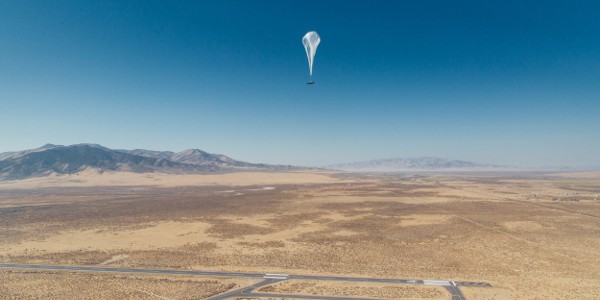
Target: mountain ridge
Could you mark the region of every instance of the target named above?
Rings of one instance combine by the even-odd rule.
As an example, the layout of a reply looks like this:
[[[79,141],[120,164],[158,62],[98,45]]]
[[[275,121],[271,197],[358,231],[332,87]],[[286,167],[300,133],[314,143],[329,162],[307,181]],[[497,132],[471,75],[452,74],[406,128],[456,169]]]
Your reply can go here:
[[[190,149],[179,152],[146,150],[142,149],[126,150],[111,149],[97,144],[76,144],[67,146],[47,144],[38,148],[19,151],[0,153],[0,180],[14,180],[45,176],[52,174],[74,174],[90,168],[100,171],[123,171],[143,173],[150,172],[183,173],[205,173],[266,170],[271,171],[288,171],[304,169],[300,167],[285,165],[256,164],[235,160],[222,154],[211,154],[198,149]]]

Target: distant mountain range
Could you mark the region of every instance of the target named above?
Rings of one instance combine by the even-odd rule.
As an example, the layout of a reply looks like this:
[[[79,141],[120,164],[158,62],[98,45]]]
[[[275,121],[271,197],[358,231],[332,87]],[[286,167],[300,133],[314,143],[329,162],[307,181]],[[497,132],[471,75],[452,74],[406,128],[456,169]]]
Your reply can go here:
[[[180,152],[144,150],[140,149],[132,150],[119,150],[111,149],[95,144],[79,144],[67,146],[48,144],[35,149],[13,152],[0,153],[0,180],[11,180],[42,176],[53,174],[74,174],[90,168],[100,171],[160,172],[177,173],[199,173],[267,170],[272,171],[282,171],[299,170],[304,168],[286,165],[255,164],[236,160],[224,155],[212,154],[196,149],[191,149]]]
[[[506,170],[517,168],[507,166],[487,165],[472,162],[457,160],[450,160],[442,158],[432,157],[419,157],[415,158],[396,158],[372,160],[359,162],[331,165],[325,168],[349,171],[376,172],[414,171],[416,170],[431,171],[449,170],[466,171]]]
[[[381,159],[325,166],[324,168],[311,168],[286,165],[276,165],[252,163],[236,160],[224,155],[208,153],[198,149],[190,149],[178,152],[137,149],[133,150],[111,149],[95,144],[77,144],[68,146],[47,144],[38,148],[20,151],[0,153],[0,180],[13,180],[44,176],[52,174],[73,174],[90,169],[102,172],[106,171],[151,172],[159,172],[177,174],[184,174],[247,171],[285,171],[308,170],[321,170],[325,169],[355,172],[391,172],[414,171],[508,171],[547,170],[562,171],[587,170],[599,170],[600,168],[551,168],[525,169],[509,166],[488,165],[473,162],[432,157],[402,158]]]

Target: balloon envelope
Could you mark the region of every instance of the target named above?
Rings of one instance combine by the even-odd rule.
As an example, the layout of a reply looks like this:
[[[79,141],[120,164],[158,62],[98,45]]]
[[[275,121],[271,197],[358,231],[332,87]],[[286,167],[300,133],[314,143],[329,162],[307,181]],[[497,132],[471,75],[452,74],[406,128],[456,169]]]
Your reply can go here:
[[[306,33],[302,39],[302,42],[306,51],[307,56],[309,65],[310,75],[312,76],[313,63],[315,54],[318,46],[320,42],[320,38],[317,32],[313,31],[309,31],[311,32]]]

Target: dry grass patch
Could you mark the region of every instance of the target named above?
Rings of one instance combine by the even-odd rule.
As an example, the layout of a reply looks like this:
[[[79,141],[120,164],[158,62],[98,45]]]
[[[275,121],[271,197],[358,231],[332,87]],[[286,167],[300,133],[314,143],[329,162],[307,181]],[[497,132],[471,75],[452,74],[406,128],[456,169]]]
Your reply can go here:
[[[133,230],[112,231],[104,229],[94,229],[78,231],[72,230],[53,235],[43,240],[36,240],[26,241],[12,246],[7,253],[13,255],[18,253],[22,253],[27,249],[31,250],[40,249],[49,252],[65,252],[83,250],[85,249],[106,251],[122,249],[133,250],[142,250],[166,248],[170,248],[187,245],[191,242],[199,242],[207,240],[205,232],[212,226],[210,224],[202,222],[162,222],[139,229]]]
[[[54,174],[46,177],[39,177],[22,180],[0,182],[0,189],[32,189],[48,187],[87,187],[110,186],[151,186],[170,187],[212,185],[246,186],[257,185],[271,185],[325,183],[351,182],[347,180],[343,180],[332,177],[330,173],[278,172],[240,172],[221,174],[182,174],[115,172],[98,172],[91,169],[77,174],[59,175]]]
[[[203,299],[223,292],[242,284],[247,284],[248,280],[214,279],[172,276],[170,277],[150,275],[99,274],[87,273],[53,272],[45,271],[15,271],[0,270],[0,298],[5,299],[155,299],[159,298],[168,299]]]
[[[412,226],[427,225],[431,225],[442,224],[448,221],[452,217],[448,215],[432,214],[420,214],[418,215],[410,215],[403,217],[400,221],[400,226]]]
[[[399,285],[371,283],[328,282],[316,281],[303,281],[291,280],[264,287],[258,290],[262,292],[288,294],[302,294],[332,296],[367,297],[401,299],[447,299],[447,292],[439,287],[428,287],[408,285]]]
[[[538,223],[531,221],[512,221],[508,222],[505,222],[501,224],[507,229],[513,231],[539,231],[543,229],[544,227]]]

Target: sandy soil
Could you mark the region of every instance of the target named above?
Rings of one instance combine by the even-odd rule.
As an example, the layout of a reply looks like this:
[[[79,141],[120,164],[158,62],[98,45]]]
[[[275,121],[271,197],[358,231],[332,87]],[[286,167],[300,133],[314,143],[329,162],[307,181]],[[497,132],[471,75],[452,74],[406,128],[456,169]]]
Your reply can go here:
[[[600,172],[564,172],[566,173],[561,173],[551,174],[554,176],[568,178],[583,178],[596,179],[600,179]]]
[[[30,189],[50,187],[83,187],[106,186],[154,186],[167,187],[213,185],[225,185],[240,186],[294,184],[327,183],[342,182],[332,177],[327,173],[279,172],[242,172],[210,175],[194,174],[141,173],[123,172],[99,172],[92,170],[87,170],[77,174],[67,175],[58,175],[54,174],[50,176],[13,181],[0,181],[0,189]]]
[[[407,299],[448,299],[448,293],[440,287],[434,286],[392,285],[394,284],[360,283],[334,282],[306,281],[291,280],[264,287],[259,289],[260,292],[291,294],[320,295],[333,296],[365,297],[376,298]]]
[[[33,271],[17,271],[0,270],[0,295],[2,299],[191,299],[203,299],[226,291],[230,289],[253,283],[247,280],[218,279],[177,276],[168,277],[152,275],[97,274],[88,273]]]

